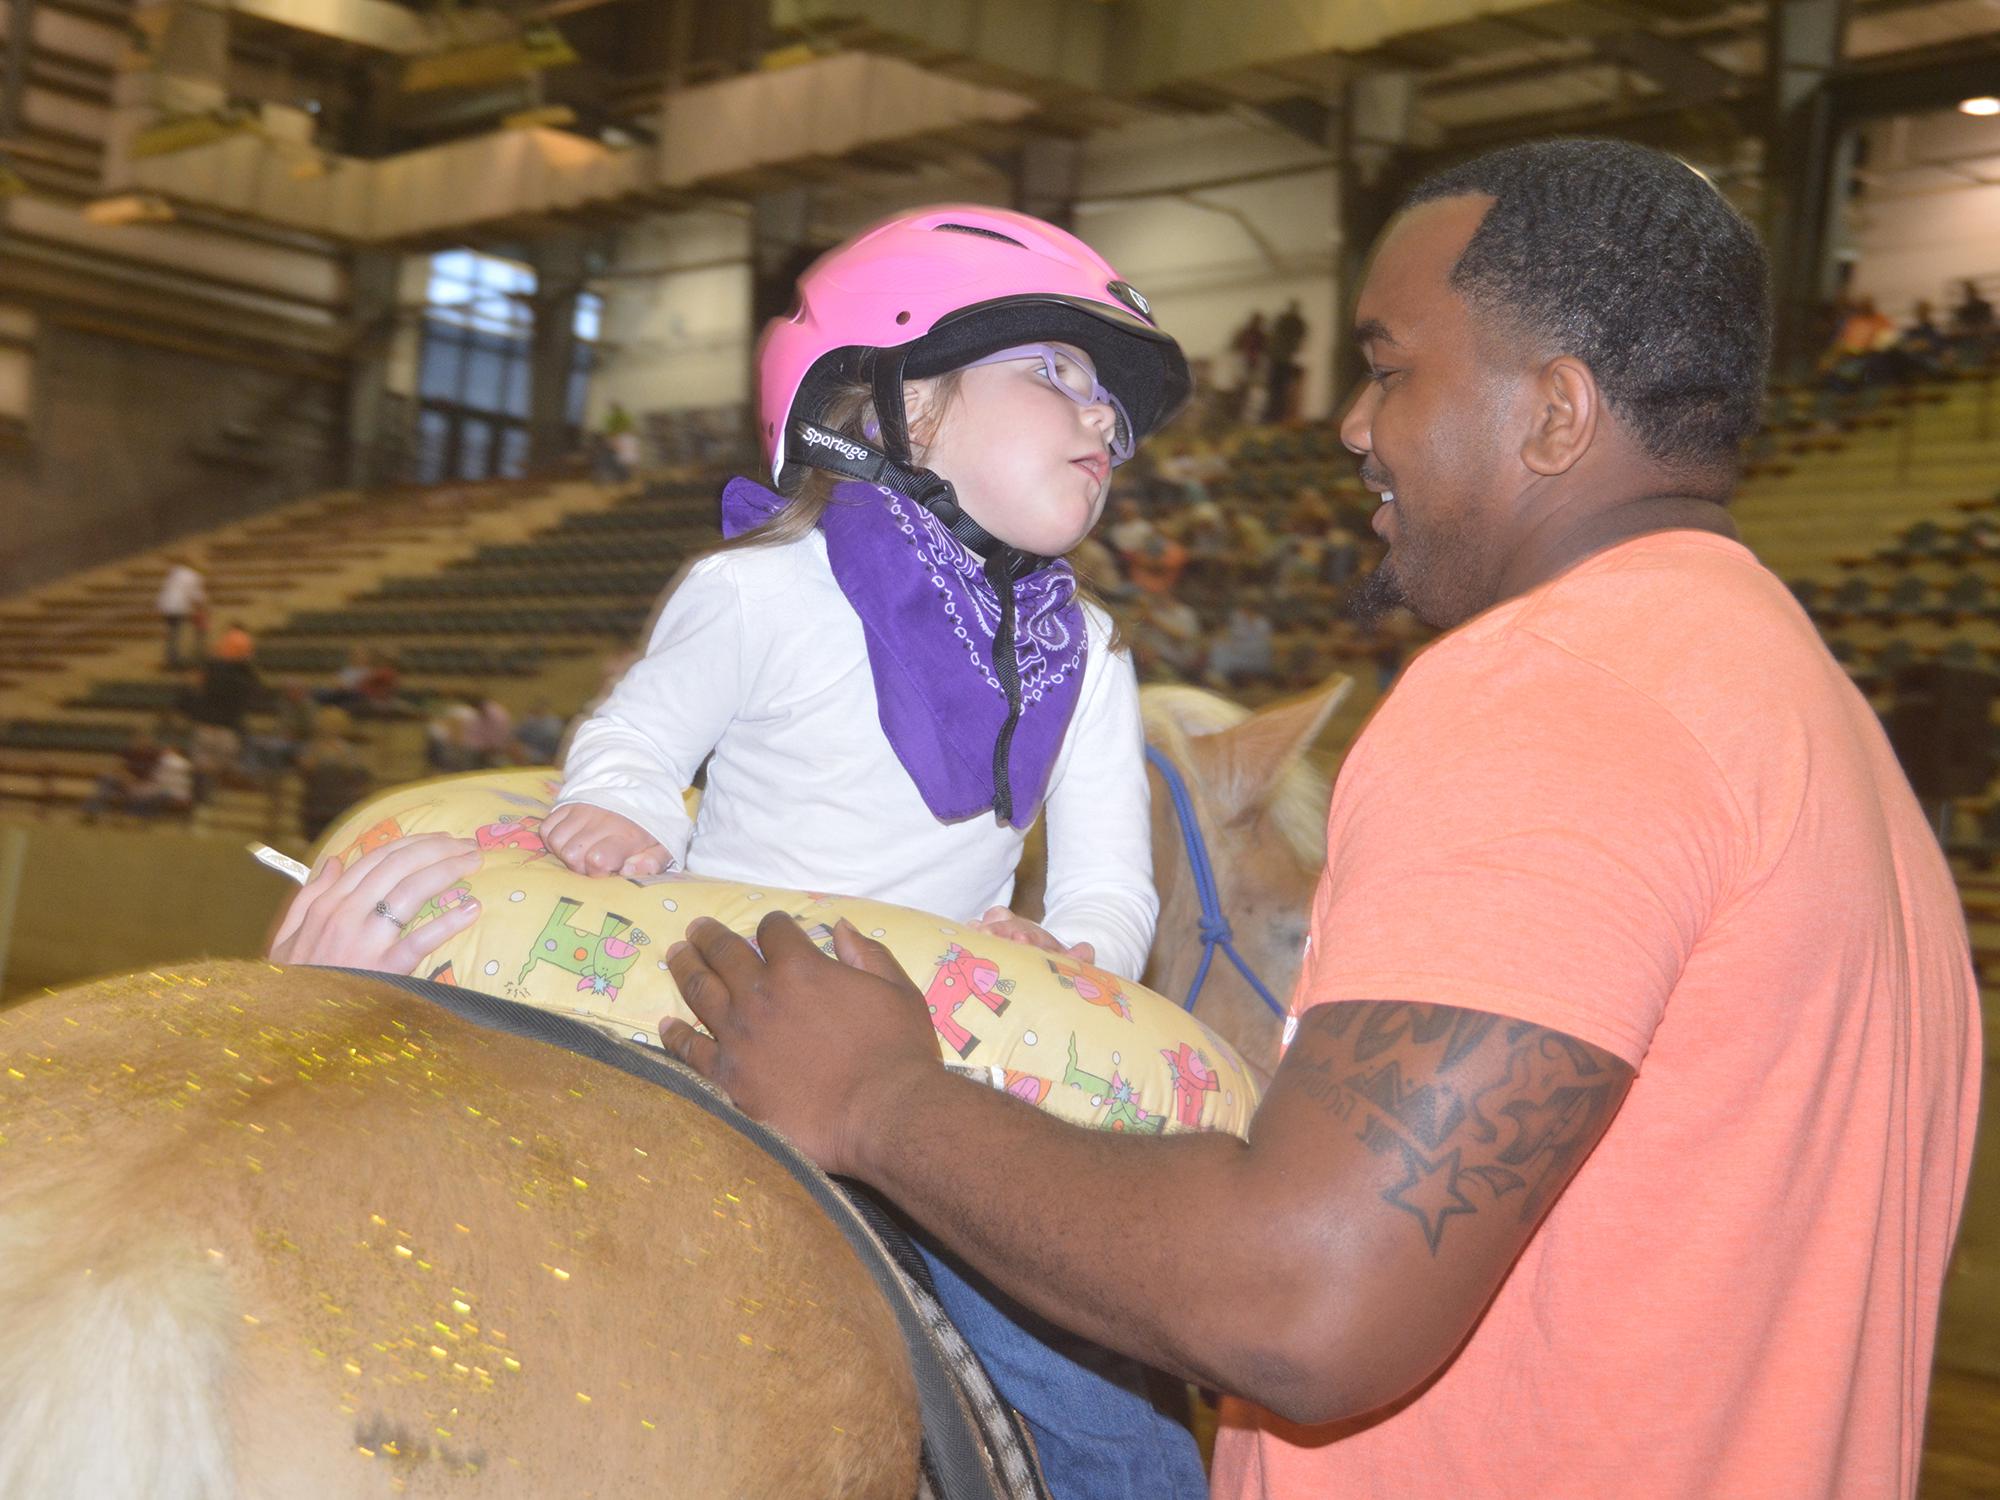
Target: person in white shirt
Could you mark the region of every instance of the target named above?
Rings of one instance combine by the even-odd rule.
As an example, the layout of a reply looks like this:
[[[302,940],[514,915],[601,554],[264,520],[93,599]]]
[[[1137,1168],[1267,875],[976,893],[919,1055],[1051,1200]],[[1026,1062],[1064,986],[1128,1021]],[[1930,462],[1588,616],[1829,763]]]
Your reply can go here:
[[[666,600],[646,651],[572,737],[559,801],[540,831],[548,849],[574,871],[641,878],[664,870],[889,900],[1063,952],[1128,976],[1142,972],[1157,918],[1143,741],[1133,663],[1065,560],[1102,517],[1112,469],[1186,401],[1191,382],[1179,346],[1154,324],[1146,301],[1080,240],[1027,215],[957,205],[902,214],[828,254],[800,279],[798,310],[770,325],[758,350],[764,447],[776,491],[739,478],[722,495],[725,547],[690,566]],[[1032,1429],[1054,1494],[1081,1500],[1127,1495],[1193,1500],[1207,1489],[1192,1441],[1137,1395],[1137,1368],[1106,1381],[1094,1346],[1075,1364],[930,1258],[943,1301]],[[1042,924],[1008,907],[1024,836],[1046,809],[1049,875]],[[690,821],[680,794],[706,763],[705,797]]]
[[[156,611],[162,618],[166,634],[165,663],[169,669],[177,669],[185,663],[182,647],[182,632],[192,622],[197,622],[206,602],[204,578],[185,557],[175,557],[156,597]],[[196,623],[197,649],[200,631]]]

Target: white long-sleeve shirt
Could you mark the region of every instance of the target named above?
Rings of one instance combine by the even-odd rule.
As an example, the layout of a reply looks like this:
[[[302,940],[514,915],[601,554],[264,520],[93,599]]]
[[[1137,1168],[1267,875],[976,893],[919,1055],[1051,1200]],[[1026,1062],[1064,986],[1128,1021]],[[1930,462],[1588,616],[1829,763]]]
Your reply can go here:
[[[186,564],[177,564],[171,567],[163,582],[156,598],[156,611],[163,616],[185,616],[191,614],[197,606],[205,602],[204,580],[198,571]]]
[[[729,550],[701,559],[687,571],[661,611],[649,648],[572,738],[559,805],[585,803],[625,815],[654,835],[682,868],[707,877],[875,898],[967,922],[1010,900],[1025,835],[987,813],[947,824],[931,814],[880,725],[862,625],[832,574],[823,537],[816,531],[790,543]],[[1130,977],[1142,973],[1159,910],[1151,866],[1149,795],[1135,673],[1128,654],[1109,650],[1109,619],[1086,603],[1088,649],[1083,685],[1045,797],[1049,873],[1043,926],[1064,943],[1091,942],[1099,966]],[[709,757],[705,796],[691,824],[680,794]]]

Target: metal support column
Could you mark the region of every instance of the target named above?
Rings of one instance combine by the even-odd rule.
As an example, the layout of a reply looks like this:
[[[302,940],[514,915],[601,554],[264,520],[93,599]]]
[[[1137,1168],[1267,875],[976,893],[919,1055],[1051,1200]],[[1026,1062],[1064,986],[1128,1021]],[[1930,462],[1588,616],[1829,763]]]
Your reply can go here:
[[[1839,191],[1840,126],[1834,111],[1831,84],[1840,66],[1848,14],[1848,0],[1781,0],[1770,8],[1767,35],[1769,111],[1766,135],[1763,230],[1771,256],[1775,326],[1774,372],[1796,375],[1814,358],[1819,306],[1831,293],[1830,231]]]
[[[33,48],[32,32],[34,21],[35,0],[9,0],[8,26],[4,72],[0,72],[0,143],[17,138],[23,133],[29,56]]]
[[[348,319],[353,330],[348,377],[346,423],[346,482],[352,488],[367,488],[401,479],[401,462],[412,434],[391,430],[388,371],[397,325],[401,255],[384,250],[355,250],[348,263]]]
[[[812,192],[799,186],[760,194],[752,201],[751,238],[752,308],[748,338],[753,345],[770,319],[786,316],[793,306],[797,279],[821,252],[830,247],[812,239]],[[746,358],[745,410],[752,425],[761,420],[755,358]]]
[[[1082,153],[1079,141],[1061,136],[1032,136],[1021,145],[1013,164],[1014,207],[1066,229],[1074,229],[1074,205]]]
[[[585,289],[589,268],[588,246],[584,235],[565,232],[537,241],[532,258],[537,274],[530,347],[529,468],[544,472],[568,457],[577,444],[569,416],[569,395],[576,351],[575,322],[579,296]]]
[[[1358,76],[1348,86],[1332,133],[1337,158],[1336,189],[1335,326],[1332,330],[1332,410],[1336,421],[1345,412],[1350,396],[1364,371],[1351,327],[1353,304],[1363,282],[1369,253],[1410,183],[1404,170],[1415,112],[1415,79],[1408,73],[1381,73]]]

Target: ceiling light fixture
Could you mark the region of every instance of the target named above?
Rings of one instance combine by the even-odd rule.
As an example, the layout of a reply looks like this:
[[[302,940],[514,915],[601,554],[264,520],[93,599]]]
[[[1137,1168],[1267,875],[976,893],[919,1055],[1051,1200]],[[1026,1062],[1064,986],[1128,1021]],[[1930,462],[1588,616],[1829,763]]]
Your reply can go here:
[[[2000,115],[2000,97],[1990,96],[1980,96],[1962,100],[1957,107],[1960,112],[1974,116],[1993,116]]]

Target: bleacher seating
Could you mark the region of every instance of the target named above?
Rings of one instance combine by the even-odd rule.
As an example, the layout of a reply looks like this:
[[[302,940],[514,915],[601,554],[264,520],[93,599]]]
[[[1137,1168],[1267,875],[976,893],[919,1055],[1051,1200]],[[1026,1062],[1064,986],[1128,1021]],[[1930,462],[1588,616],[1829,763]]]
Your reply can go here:
[[[220,623],[241,613],[257,638],[257,666],[267,679],[324,685],[362,650],[398,674],[402,703],[420,707],[436,695],[496,691],[517,708],[539,696],[569,709],[596,685],[595,661],[635,643],[663,588],[689,556],[714,543],[719,474],[686,472],[617,494],[578,484],[560,490],[534,483],[322,497],[194,542]],[[1966,384],[1899,392],[1879,409],[1824,431],[1799,393],[1779,390],[1735,510],[1747,541],[1781,571],[1858,682],[1878,693],[1918,660],[1991,667],[2000,656],[2000,442],[1984,431],[1980,389]],[[1214,633],[1235,603],[1254,598],[1272,619],[1279,688],[1371,660],[1376,645],[1340,623],[1346,582],[1376,548],[1366,522],[1373,507],[1332,422],[1289,428],[1250,428],[1207,435],[1220,456],[1204,485],[1148,478],[1145,457],[1121,482],[1121,493],[1146,492],[1170,527],[1200,498],[1259,523],[1279,542],[1263,560],[1227,555],[1192,559],[1175,592]],[[155,556],[106,567],[0,608],[0,637],[19,710],[0,724],[0,796],[69,801],[133,734],[183,703],[189,677],[160,670],[152,596],[164,562]],[[1356,560],[1318,574],[1300,567],[1292,540],[1344,526]],[[416,740],[391,736],[396,753],[414,756]]]

